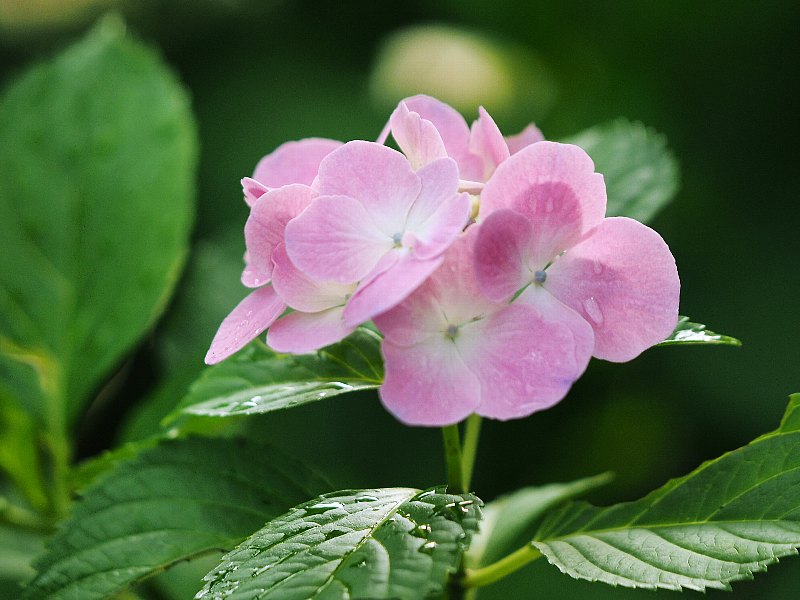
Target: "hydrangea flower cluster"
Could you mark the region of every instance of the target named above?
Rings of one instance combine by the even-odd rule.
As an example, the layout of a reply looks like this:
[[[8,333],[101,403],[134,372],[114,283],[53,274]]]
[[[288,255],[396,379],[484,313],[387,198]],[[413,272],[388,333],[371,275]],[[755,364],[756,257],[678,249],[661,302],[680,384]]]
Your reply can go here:
[[[560,402],[593,356],[615,362],[628,361],[671,334],[678,320],[679,280],[674,259],[662,237],[646,226],[629,218],[606,218],[606,185],[587,154],[577,146],[548,142],[533,124],[516,136],[504,137],[483,107],[471,128],[457,111],[436,99],[419,95],[400,101],[377,142],[312,139],[286,143],[260,161],[252,177],[241,180],[250,212],[245,228],[246,255],[242,283],[254,290],[224,319],[205,360],[210,364],[221,361],[267,330],[267,345],[282,353],[307,353],[341,340],[370,319],[384,336],[382,347],[386,376],[379,395],[389,411],[406,424],[440,426],[458,422],[473,412],[494,419],[520,418]],[[401,152],[384,145],[390,134]]]

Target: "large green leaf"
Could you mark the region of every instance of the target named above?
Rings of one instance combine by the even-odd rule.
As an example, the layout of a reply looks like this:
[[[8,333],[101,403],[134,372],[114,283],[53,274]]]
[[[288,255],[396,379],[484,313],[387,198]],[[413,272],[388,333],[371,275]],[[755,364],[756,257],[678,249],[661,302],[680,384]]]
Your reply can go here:
[[[608,483],[612,478],[610,472],[566,483],[558,483],[522,488],[485,504],[483,510],[480,531],[475,537],[467,553],[468,564],[473,567],[484,566],[502,558],[504,554],[513,549],[512,545],[527,529],[529,536],[536,520],[555,506]]]
[[[480,501],[472,495],[451,495],[440,489],[425,491],[394,488],[348,491],[328,494],[301,505],[269,523],[223,559],[218,569],[206,576],[206,585],[196,597],[238,600],[253,598],[288,600],[358,598],[416,599],[443,596],[449,575],[458,568],[461,555],[477,528],[480,515]]]
[[[73,512],[50,543],[48,551],[36,564],[39,574],[31,584],[27,598],[67,599],[76,598],[87,600],[104,598],[183,559],[214,549],[229,550],[264,523],[299,502],[329,488],[328,484],[302,465],[263,445],[239,439],[189,438],[167,441],[144,451],[132,460],[120,462],[86,490],[83,499],[75,504]]]
[[[793,395],[780,428],[739,449],[704,464],[689,475],[672,481],[638,501],[600,509],[585,503],[573,503],[552,513],[543,523],[531,544],[562,571],[576,578],[629,587],[704,590],[710,588],[729,589],[731,581],[751,578],[781,557],[796,554],[800,543],[800,396]]]
[[[379,349],[380,337],[372,331],[363,327],[341,342],[323,349],[314,354],[294,356],[275,354],[262,343],[255,342],[232,358],[208,369],[194,385],[173,418],[181,414],[221,417],[265,413],[289,408],[356,391],[377,388],[383,380],[383,368]]]
[[[92,391],[160,313],[178,276],[185,255],[192,218],[197,147],[195,128],[186,93],[155,52],[126,35],[124,25],[114,19],[104,21],[83,39],[52,60],[33,68],[11,86],[0,100],[0,232],[0,363],[19,363],[33,373],[17,401],[43,419],[58,422],[57,413],[74,419]]]
[[[741,346],[741,341],[732,337],[716,333],[707,329],[705,325],[697,323],[690,322],[689,317],[681,316],[673,333],[665,340],[657,345],[662,346],[685,345],[722,345]]]
[[[664,136],[637,122],[631,122],[624,119],[618,119],[588,129],[563,141],[581,146],[594,160],[596,171],[603,174],[606,183],[608,199],[607,216],[626,216],[647,223],[675,196],[679,183],[679,168],[676,160],[668,148]]]

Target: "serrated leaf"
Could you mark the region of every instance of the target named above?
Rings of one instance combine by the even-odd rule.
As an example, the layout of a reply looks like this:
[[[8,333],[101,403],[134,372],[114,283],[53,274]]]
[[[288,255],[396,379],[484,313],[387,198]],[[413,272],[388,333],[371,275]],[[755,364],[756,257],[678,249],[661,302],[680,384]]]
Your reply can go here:
[[[689,317],[681,316],[673,333],[665,340],[657,345],[662,346],[685,345],[722,345],[741,346],[742,344],[740,340],[729,336],[718,334],[707,329],[705,325],[697,323],[690,322]]]
[[[120,21],[106,19],[83,39],[50,61],[30,70],[7,90],[0,100],[0,238],[0,362],[16,362],[32,373],[18,401],[43,420],[63,410],[73,420],[95,388],[161,312],[183,264],[192,219],[196,160],[196,134],[187,96],[178,81],[154,52],[127,35]]]
[[[88,600],[104,598],[179,561],[213,549],[229,550],[254,530],[308,496],[329,488],[327,483],[301,464],[264,445],[240,439],[189,438],[162,442],[156,447],[145,450],[132,460],[119,463],[90,486],[48,546],[48,551],[36,564],[39,574],[31,584],[26,598],[51,600],[73,598]]]
[[[595,476],[582,479],[567,483],[559,483],[523,488],[497,498],[484,506],[480,531],[474,538],[467,553],[468,564],[473,567],[484,566],[502,558],[504,554],[513,549],[512,544],[527,530],[534,525],[535,521],[547,511],[564,502],[610,482],[613,477],[609,472]]]
[[[379,349],[380,337],[369,329],[361,328],[343,341],[308,355],[278,355],[259,342],[253,343],[240,353],[218,365],[208,368],[192,387],[188,396],[182,401],[181,406],[167,421],[172,420],[181,414],[221,417],[265,413],[294,407],[351,392],[378,388],[383,378],[382,363]]]
[[[603,174],[606,184],[608,200],[606,216],[625,216],[647,223],[675,196],[679,183],[679,169],[677,161],[669,149],[664,136],[638,122],[631,122],[625,119],[617,119],[588,129],[562,141],[578,145],[588,153],[595,163],[596,171]]]
[[[241,600],[250,598],[290,600],[356,598],[388,598],[400,600],[439,597],[445,592],[448,575],[457,569],[462,553],[478,526],[481,501],[471,494],[458,495],[448,494],[441,488],[425,491],[401,488],[352,490],[324,495],[301,505],[272,521],[223,559],[218,569],[205,576],[206,585],[195,598]]]
[[[800,393],[793,396],[780,428],[739,449],[704,464],[689,475],[672,481],[638,501],[600,509],[585,503],[573,503],[555,511],[543,523],[531,544],[562,571],[576,578],[628,587],[703,590],[711,588],[729,589],[732,581],[748,579],[782,557],[796,554],[800,542]]]

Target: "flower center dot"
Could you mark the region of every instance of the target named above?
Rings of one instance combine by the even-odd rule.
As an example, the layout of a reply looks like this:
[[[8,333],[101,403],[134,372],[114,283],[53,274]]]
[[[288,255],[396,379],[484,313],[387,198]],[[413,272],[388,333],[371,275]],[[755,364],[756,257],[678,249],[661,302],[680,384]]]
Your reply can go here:
[[[392,240],[396,247],[397,246],[401,246],[402,244],[403,233],[401,232],[397,232],[392,236]]]
[[[546,271],[542,270],[541,270],[534,272],[534,281],[538,284],[544,284],[547,278],[547,274]]]
[[[455,325],[449,324],[445,332],[446,337],[447,337],[454,340],[458,333],[458,327]]]

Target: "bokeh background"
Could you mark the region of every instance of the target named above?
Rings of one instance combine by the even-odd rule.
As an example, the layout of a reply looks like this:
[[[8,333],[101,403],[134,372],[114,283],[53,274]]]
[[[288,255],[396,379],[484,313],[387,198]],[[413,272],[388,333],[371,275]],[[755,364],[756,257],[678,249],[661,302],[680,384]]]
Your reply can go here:
[[[470,121],[482,103],[507,134],[535,121],[549,139],[558,139],[619,116],[641,121],[665,134],[682,167],[682,185],[676,199],[652,223],[674,250],[682,280],[682,313],[745,342],[742,348],[658,348],[623,366],[594,361],[566,400],[549,412],[511,423],[485,422],[474,483],[478,494],[486,500],[524,485],[569,480],[611,469],[617,480],[590,498],[599,503],[629,500],[777,426],[789,393],[800,391],[800,191],[796,84],[800,70],[800,4],[796,2],[696,1],[438,0],[314,2],[310,0],[0,0],[0,83],[7,85],[19,71],[76,38],[109,6],[122,12],[131,30],[157,47],[190,91],[199,126],[201,152],[193,251],[170,309],[82,421],[78,433],[80,458],[151,433],[202,368],[202,356],[221,318],[246,292],[238,283],[246,215],[238,179],[250,174],[258,159],[284,141],[311,136],[374,140],[398,99],[417,92],[429,92],[458,107]],[[256,420],[250,432],[318,465],[340,487],[404,485],[422,487],[441,483],[444,475],[438,430],[404,428],[383,411],[372,395],[329,401]],[[636,599],[650,594],[573,582],[542,561],[481,592],[480,598]],[[791,598],[800,590],[800,560],[788,559],[755,581],[737,584],[733,598]],[[190,597],[208,564],[183,566],[140,591],[151,598]]]

